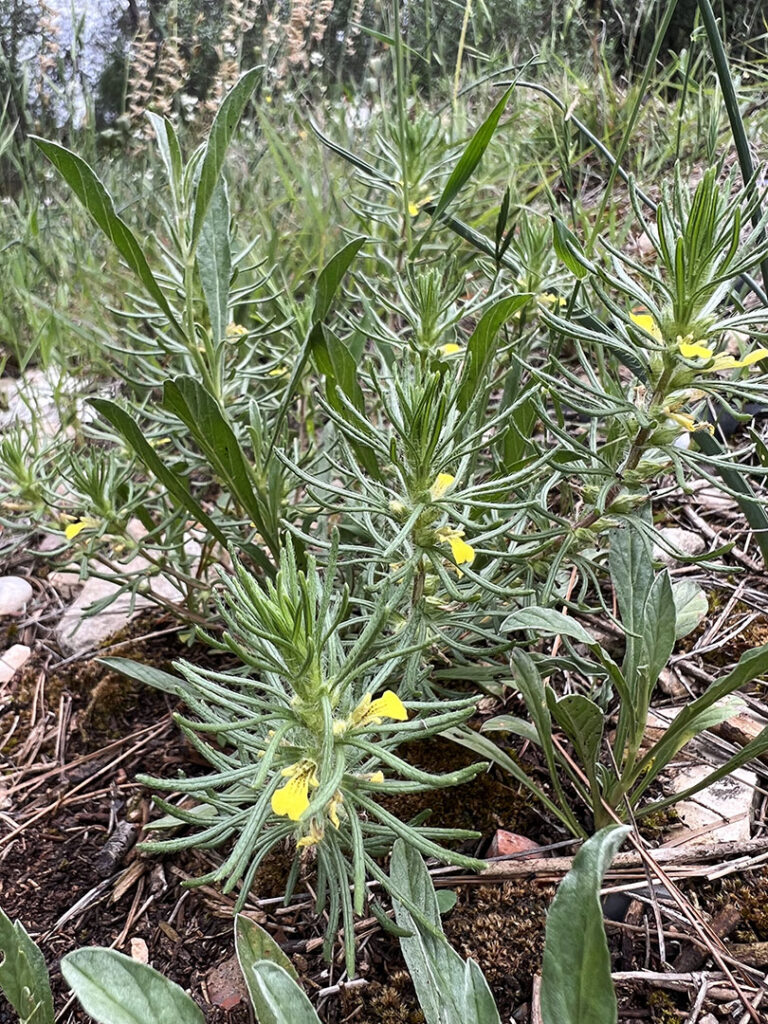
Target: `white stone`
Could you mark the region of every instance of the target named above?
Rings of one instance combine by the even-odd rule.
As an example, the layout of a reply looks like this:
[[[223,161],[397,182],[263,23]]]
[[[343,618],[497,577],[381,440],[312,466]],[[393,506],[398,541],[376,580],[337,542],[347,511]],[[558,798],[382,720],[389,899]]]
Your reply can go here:
[[[751,816],[753,800],[757,779],[756,773],[745,769],[739,769],[702,790],[693,796],[674,805],[684,829],[675,833],[683,838],[686,832],[691,833],[691,841],[706,842],[738,842],[749,839],[751,835]],[[676,770],[670,780],[671,793],[679,793],[704,780],[715,769],[710,764],[693,764]],[[695,840],[693,834],[702,830],[708,830]]]
[[[0,578],[0,616],[9,615],[15,615],[21,613],[33,595],[33,588],[26,579],[16,576],[7,576]]]
[[[0,658],[0,683],[5,683],[10,681],[14,675],[27,661],[31,655],[31,650],[28,646],[21,644],[14,644]]]
[[[664,543],[653,543],[653,558],[667,565],[673,564],[676,559],[670,548],[676,549],[686,556],[695,556],[701,554],[706,549],[706,542],[699,534],[677,527],[664,527],[657,531]]]
[[[82,589],[60,620],[55,631],[56,638],[63,652],[73,654],[99,648],[112,636],[126,627],[132,619],[149,608],[158,607],[155,602],[139,594],[134,597],[128,592],[121,594],[103,610],[92,616],[87,616],[86,612],[89,607],[117,593],[122,585],[113,580],[91,577],[85,583]],[[184,602],[184,595],[169,578],[158,575],[151,575],[152,592],[166,601],[178,604]],[[152,568],[146,559],[138,554],[124,566],[123,577],[146,573]],[[190,572],[194,573],[201,546],[195,539],[189,539],[185,545],[185,550],[195,560]],[[136,529],[140,536],[142,531],[139,523]],[[133,522],[128,527],[133,536]],[[68,578],[62,583],[72,583]]]

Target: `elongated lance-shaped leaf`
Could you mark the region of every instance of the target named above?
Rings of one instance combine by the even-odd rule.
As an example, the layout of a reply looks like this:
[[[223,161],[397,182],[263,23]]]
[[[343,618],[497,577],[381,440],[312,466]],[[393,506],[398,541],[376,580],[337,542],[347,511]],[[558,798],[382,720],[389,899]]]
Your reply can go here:
[[[258,1024],[322,1024],[305,993],[284,967],[269,960],[261,960],[251,965],[250,969],[249,988]]]
[[[254,1006],[266,999],[266,986],[253,967],[264,961],[269,961],[283,968],[298,988],[298,977],[292,963],[270,934],[253,921],[240,914],[235,917],[235,945],[238,962]],[[292,1018],[286,1017],[287,1024],[293,1024]]]
[[[174,199],[177,203],[181,195],[182,175],[183,168],[181,150],[175,130],[169,119],[147,110],[146,115],[150,122],[155,133],[158,148],[164,165]]]
[[[390,882],[397,925],[409,933],[400,937],[400,945],[414,983],[426,1024],[500,1024],[499,1015],[486,981],[479,969],[472,970],[452,948],[443,934],[439,907],[432,881],[419,853],[399,839],[393,849],[390,873]],[[403,902],[398,901],[398,894],[402,896]]]
[[[432,221],[410,254],[412,259],[417,256],[432,227],[441,217],[444,212],[471,177],[481,160],[495,132],[502,114],[515,87],[514,81],[504,93],[488,117],[473,135],[449,177],[432,214]]]
[[[603,877],[619,847],[630,830],[627,826],[609,826],[591,837],[578,852],[571,869],[562,881],[548,914],[542,972],[541,1005],[543,1024],[617,1024],[617,1002],[611,978],[611,967],[599,896]]]
[[[62,974],[87,1013],[101,1024],[200,1024],[206,1024],[199,1006],[177,985],[152,968],[114,950],[94,947],[85,947],[65,956],[61,962]]]
[[[19,921],[13,922],[0,910],[0,987],[6,998],[19,1016],[20,1024],[54,1024],[54,1011],[48,973],[44,957],[38,946],[30,937]]]
[[[330,310],[334,296],[345,273],[355,256],[366,240],[366,236],[358,236],[345,245],[331,257],[319,275],[315,288],[315,298],[313,310],[312,323],[294,365],[283,401],[277,415],[269,448],[270,452],[274,448],[285,417],[307,362],[316,346],[323,344],[324,340],[322,322]]]
[[[89,403],[113,426],[159,481],[165,486],[176,502],[197,518],[200,523],[221,543],[226,546],[227,538],[190,493],[184,480],[165,465],[156,452],[146,440],[140,427],[128,413],[110,400],[93,398]]]
[[[219,181],[227,151],[241,117],[250,98],[261,71],[261,67],[255,67],[244,73],[222,102],[212,124],[208,137],[198,176],[190,243],[193,252],[196,247],[214,192]]]
[[[225,418],[217,401],[198,380],[189,376],[180,376],[165,382],[163,390],[163,407],[176,416],[185,424],[214,471],[227,486],[240,505],[250,516],[273,555],[278,558],[279,542],[265,518],[263,503],[255,489],[246,457],[231,427]]]
[[[198,273],[208,309],[213,341],[218,344],[225,338],[228,319],[230,278],[232,273],[230,239],[230,207],[225,180],[221,179],[214,191],[211,203],[201,231],[197,252]]]
[[[112,198],[94,171],[83,159],[57,143],[34,136],[30,136],[69,185],[98,226],[114,245],[130,268],[140,279],[146,290],[168,319],[169,325],[180,340],[187,344],[188,340],[171,307],[162,289],[154,276],[140,244],[128,226],[117,214]]]
[[[480,381],[484,380],[497,349],[497,340],[500,329],[531,297],[526,293],[499,300],[485,311],[468,341],[464,367],[457,396],[457,404],[462,413],[466,411],[476,394]]]
[[[741,173],[745,186],[752,180],[754,171],[750,145],[740,108],[724,45],[710,0],[697,0],[698,6],[713,58],[738,156]],[[768,292],[768,260],[761,261],[761,273],[765,291]],[[752,216],[753,225],[759,225],[761,216],[760,204],[756,203]]]
[[[718,709],[714,706],[725,698],[737,692],[740,688],[768,671],[768,643],[745,653],[731,672],[713,683],[694,701],[684,707],[670,724],[663,736],[648,752],[638,765],[633,774],[635,779],[642,779],[640,790],[645,788],[655,774],[669,762],[688,740],[718,720]],[[716,715],[714,722],[701,716],[711,710]]]

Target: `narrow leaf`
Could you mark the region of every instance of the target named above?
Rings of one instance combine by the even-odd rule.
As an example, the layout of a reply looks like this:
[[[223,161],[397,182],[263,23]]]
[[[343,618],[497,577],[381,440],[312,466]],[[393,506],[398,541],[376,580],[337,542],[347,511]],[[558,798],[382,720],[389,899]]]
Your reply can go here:
[[[224,99],[215,117],[209,133],[198,179],[191,236],[191,245],[194,250],[200,235],[207,213],[222,170],[227,151],[238,124],[252,93],[261,71],[258,67],[246,71]]]
[[[467,409],[475,395],[479,383],[484,380],[497,348],[497,339],[500,328],[530,299],[530,295],[526,293],[499,300],[486,310],[474,330],[468,342],[466,356],[457,398],[458,408],[463,412]]]
[[[30,136],[69,185],[98,226],[114,245],[130,268],[138,276],[148,293],[162,310],[178,337],[186,340],[184,333],[165,295],[152,272],[140,244],[130,229],[117,214],[111,197],[91,167],[78,156],[59,144],[34,136]]]
[[[362,246],[367,240],[366,236],[358,236],[344,246],[332,256],[319,275],[315,288],[315,299],[312,317],[313,324],[324,320],[330,310],[332,302],[339,285],[352,261]]]

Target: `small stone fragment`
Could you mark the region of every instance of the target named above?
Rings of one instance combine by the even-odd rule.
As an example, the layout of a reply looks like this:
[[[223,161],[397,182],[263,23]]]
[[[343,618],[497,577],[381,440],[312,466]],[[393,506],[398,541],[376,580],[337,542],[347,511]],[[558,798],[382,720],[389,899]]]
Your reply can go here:
[[[247,999],[247,989],[236,957],[234,955],[211,970],[206,977],[206,985],[209,1002],[226,1010],[231,1009]]]
[[[16,576],[7,576],[0,578],[0,616],[20,614],[33,596],[33,589],[26,579]]]
[[[663,543],[653,543],[653,558],[667,565],[673,564],[676,560],[675,555],[668,549],[673,548],[679,551],[685,556],[694,557],[702,553],[706,547],[706,540],[698,534],[688,530],[677,527],[664,527],[657,531]]]
[[[145,965],[148,964],[149,957],[147,944],[143,938],[135,937],[130,939],[130,955],[133,960]]]
[[[708,829],[705,840],[699,835],[696,841],[717,843],[746,841],[751,837],[751,812],[757,777],[754,772],[740,769],[702,790],[693,796],[675,804],[675,810],[685,829],[675,834],[684,837],[686,832],[695,833]],[[703,780],[715,770],[712,765],[702,764],[694,764],[676,770],[671,779],[671,792],[680,793]]]
[[[28,646],[21,644],[15,644],[8,649],[0,658],[0,683],[9,682],[16,672],[24,665],[31,655],[31,650]]]
[[[536,856],[536,852],[542,849],[538,843],[524,836],[499,829],[493,836],[486,856],[490,858],[524,853],[530,851],[530,856]],[[519,859],[529,859],[524,856]]]

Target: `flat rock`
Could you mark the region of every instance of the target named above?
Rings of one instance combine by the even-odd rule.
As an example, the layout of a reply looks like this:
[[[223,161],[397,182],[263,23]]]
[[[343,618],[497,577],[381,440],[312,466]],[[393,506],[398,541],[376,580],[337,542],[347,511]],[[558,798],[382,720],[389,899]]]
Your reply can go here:
[[[238,958],[234,955],[227,960],[211,970],[206,977],[206,986],[209,1000],[212,1005],[228,1010],[247,1000],[248,993],[245,981],[239,967]]]
[[[28,646],[21,644],[14,644],[0,658],[0,683],[4,683],[10,681],[15,674],[27,661],[31,655],[31,650]]]
[[[695,795],[676,804],[675,809],[684,829],[674,833],[683,838],[686,832],[693,834],[707,829],[706,836],[699,836],[697,842],[739,842],[751,838],[751,816],[753,800],[757,779],[756,773],[745,769],[740,769],[702,790]],[[693,764],[675,770],[670,782],[670,790],[674,793],[681,792],[703,780],[714,770],[709,764]]]
[[[674,553],[668,549],[672,548],[680,552],[685,556],[694,557],[702,553],[706,548],[706,540],[695,532],[677,527],[664,527],[657,531],[662,542],[653,544],[653,558],[667,565],[673,564],[676,560]]]
[[[33,588],[26,579],[16,576],[6,576],[0,578],[0,616],[20,614],[33,596]]]

